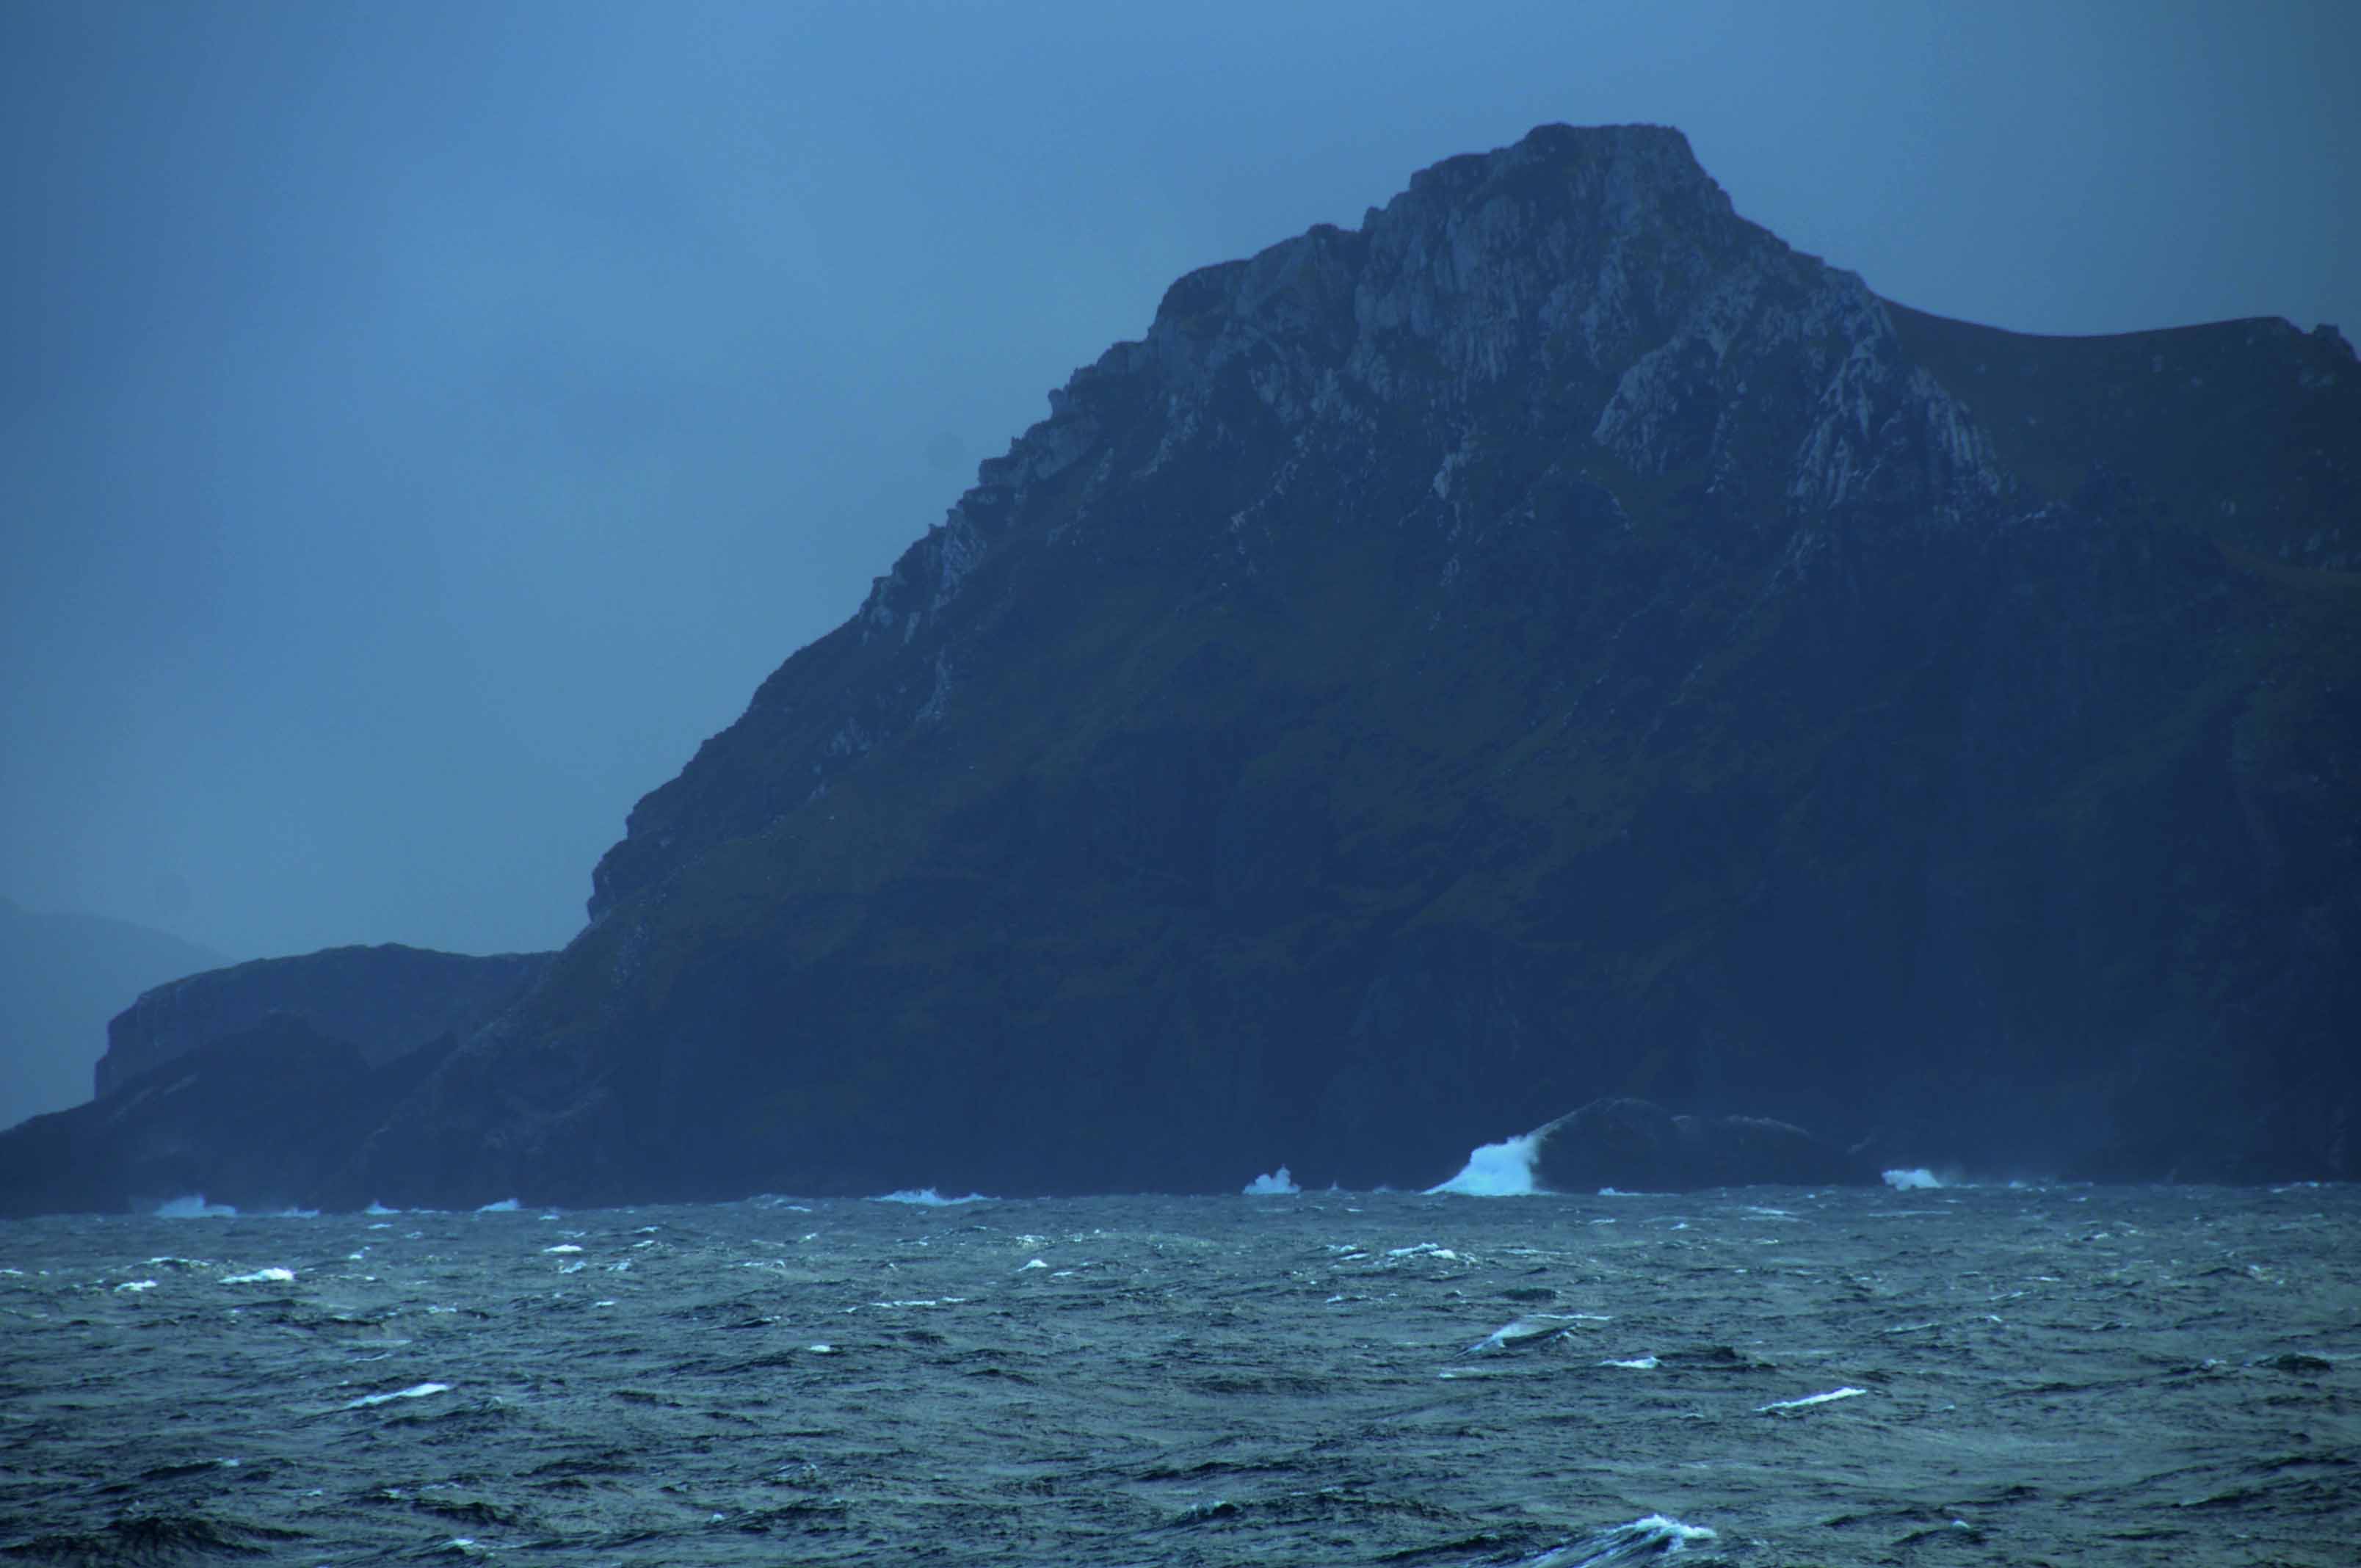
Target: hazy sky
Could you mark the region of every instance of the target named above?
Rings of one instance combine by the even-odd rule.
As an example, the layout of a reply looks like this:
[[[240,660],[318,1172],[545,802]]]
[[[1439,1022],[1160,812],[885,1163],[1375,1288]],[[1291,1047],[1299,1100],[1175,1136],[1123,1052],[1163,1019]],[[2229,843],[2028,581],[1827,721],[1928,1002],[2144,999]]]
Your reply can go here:
[[[578,928],[590,869],[638,795],[668,777],[791,651],[831,627],[1078,366],[1143,329],[1173,277],[1385,202],[1422,165],[1510,142],[1541,121],[1676,124],[1742,213],[1911,305],[2032,331],[2097,332],[2263,313],[2361,328],[2361,4],[1443,4],[1010,5],[364,4],[0,0],[0,894],[149,922],[239,957],[387,939],[468,950],[556,946]]]

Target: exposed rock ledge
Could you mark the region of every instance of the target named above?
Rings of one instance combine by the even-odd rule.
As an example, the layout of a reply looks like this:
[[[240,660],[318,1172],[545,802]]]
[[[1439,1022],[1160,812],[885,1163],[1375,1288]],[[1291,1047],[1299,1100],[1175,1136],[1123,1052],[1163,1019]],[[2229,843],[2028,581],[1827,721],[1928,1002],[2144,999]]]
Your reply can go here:
[[[294,1019],[319,1034],[349,1044],[368,1068],[380,1068],[448,1035],[464,1037],[515,1001],[545,968],[553,954],[460,955],[390,944],[337,948],[301,956],[263,959],[192,975],[150,989],[108,1024],[108,1048],[95,1067],[95,1093],[103,1099],[148,1071],[211,1042],[253,1029],[275,1013]]]

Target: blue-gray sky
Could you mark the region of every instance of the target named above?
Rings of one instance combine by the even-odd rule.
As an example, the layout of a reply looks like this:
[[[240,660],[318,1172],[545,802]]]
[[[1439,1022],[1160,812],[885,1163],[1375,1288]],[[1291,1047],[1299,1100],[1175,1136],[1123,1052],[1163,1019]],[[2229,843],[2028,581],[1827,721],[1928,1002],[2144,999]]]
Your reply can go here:
[[[1418,167],[1558,121],[1676,124],[1742,213],[1911,305],[2030,331],[2085,334],[2264,313],[2361,327],[2360,5],[2322,4],[1682,3],[1111,5],[494,4],[5,0],[0,23],[0,894],[155,924],[239,957],[387,939],[468,950],[556,946],[578,928],[590,869],[633,803],[737,714],[763,674],[837,621],[1078,365],[1144,328],[1173,277],[1385,202]]]

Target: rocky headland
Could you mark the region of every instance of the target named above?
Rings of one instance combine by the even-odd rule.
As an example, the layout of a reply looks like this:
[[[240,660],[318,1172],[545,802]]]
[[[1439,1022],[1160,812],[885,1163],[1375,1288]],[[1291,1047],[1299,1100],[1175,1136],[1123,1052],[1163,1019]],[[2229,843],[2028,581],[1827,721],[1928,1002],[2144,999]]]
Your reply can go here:
[[[205,970],[148,990],[108,1023],[107,1049],[95,1067],[95,1092],[102,1099],[145,1072],[210,1043],[252,1028],[277,1014],[353,1046],[368,1067],[382,1066],[439,1039],[470,1035],[514,1002],[548,964],[550,954],[463,955],[387,944],[346,947]]]
[[[1743,219],[1671,129],[1543,126],[1512,147],[1441,162],[1352,231],[1327,226],[1175,282],[1147,333],[1082,368],[837,630],[794,654],[631,820],[594,872],[590,926],[514,1002],[432,1061],[306,1194],[331,1202],[626,1201],[755,1192],[1228,1190],[1284,1161],[1306,1185],[1434,1184],[1481,1146],[1604,1100],[1654,1102],[1616,1122],[1642,1151],[1805,1157],[1791,1134],[1986,1172],[2219,1180],[2360,1176],[2361,1016],[2361,366],[2338,333],[2257,319],[2083,340],[2033,337],[1913,312]],[[1582,1182],[1645,1185],[1558,1150]]]

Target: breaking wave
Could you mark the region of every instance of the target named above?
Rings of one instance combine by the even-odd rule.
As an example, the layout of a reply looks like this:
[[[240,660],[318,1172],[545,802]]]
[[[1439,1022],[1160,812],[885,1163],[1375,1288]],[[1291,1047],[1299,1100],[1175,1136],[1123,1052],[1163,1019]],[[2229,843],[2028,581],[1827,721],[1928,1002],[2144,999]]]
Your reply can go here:
[[[872,1201],[898,1203],[924,1207],[947,1207],[994,1201],[986,1195],[972,1191],[963,1197],[945,1198],[933,1187],[916,1190],[901,1190],[874,1197]]]
[[[207,1218],[237,1218],[240,1212],[233,1205],[208,1203],[203,1194],[191,1194],[174,1199],[159,1206],[155,1212],[156,1217],[170,1219]]]
[[[1243,1189],[1243,1194],[1252,1196],[1280,1196],[1300,1195],[1301,1189],[1292,1179],[1290,1169],[1283,1163],[1275,1173],[1259,1174]]]
[[[1544,1134],[1538,1130],[1474,1149],[1458,1175],[1427,1190],[1429,1195],[1446,1194],[1483,1197],[1522,1196],[1539,1195],[1545,1190],[1536,1181],[1534,1168]]]
[[[1691,1542],[1714,1541],[1717,1532],[1703,1527],[1693,1526],[1657,1513],[1519,1561],[1512,1568],[1610,1568],[1683,1553]]]

